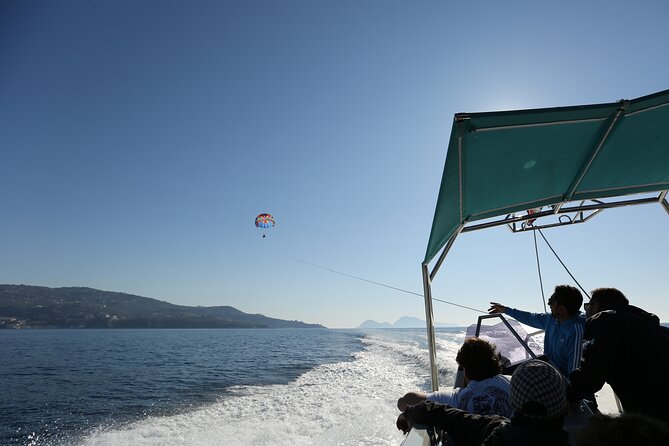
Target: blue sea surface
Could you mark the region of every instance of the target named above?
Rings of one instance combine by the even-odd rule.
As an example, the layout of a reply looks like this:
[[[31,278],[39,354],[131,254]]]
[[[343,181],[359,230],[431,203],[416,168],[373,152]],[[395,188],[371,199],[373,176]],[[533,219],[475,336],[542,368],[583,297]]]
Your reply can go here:
[[[364,335],[359,331],[315,329],[132,330],[0,330],[0,445],[74,445],[94,429],[121,425],[145,418],[186,412],[219,400],[234,386],[261,386],[291,382],[306,371],[322,364],[352,361],[354,353],[362,350]]]

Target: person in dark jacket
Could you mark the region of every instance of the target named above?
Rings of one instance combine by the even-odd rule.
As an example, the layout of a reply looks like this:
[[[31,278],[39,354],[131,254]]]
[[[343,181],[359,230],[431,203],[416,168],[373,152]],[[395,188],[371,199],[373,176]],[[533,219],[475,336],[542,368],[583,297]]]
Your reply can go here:
[[[511,378],[511,397],[515,414],[511,419],[494,415],[477,415],[468,413],[462,410],[430,401],[410,406],[398,418],[396,427],[406,433],[415,424],[435,426],[445,431],[458,446],[512,446],[568,446],[568,433],[563,429],[564,418],[567,412],[567,404],[564,379],[558,370],[549,363],[539,360],[530,360],[518,366]]]
[[[609,384],[620,399],[624,410],[669,421],[669,385],[665,382],[669,374],[669,329],[660,325],[658,317],[641,309],[631,305],[623,293],[614,288],[600,288],[592,291],[592,296],[586,308],[587,321],[584,334],[584,342],[580,367],[573,371],[569,377],[568,400],[573,402],[585,395],[600,390],[605,382]]]

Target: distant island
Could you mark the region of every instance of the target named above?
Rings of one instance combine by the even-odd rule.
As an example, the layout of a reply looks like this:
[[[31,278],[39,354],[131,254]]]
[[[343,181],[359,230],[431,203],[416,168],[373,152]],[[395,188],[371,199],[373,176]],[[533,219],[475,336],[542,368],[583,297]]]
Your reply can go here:
[[[272,318],[259,314],[248,314],[229,306],[199,307],[176,305],[150,298],[117,292],[104,291],[83,287],[72,287],[54,288],[24,285],[6,285],[0,285],[0,329],[5,328],[326,328],[318,324],[309,324],[299,321],[290,321]]]
[[[364,321],[358,328],[364,329],[375,328],[426,328],[426,322],[418,318],[406,316],[402,317],[392,324],[385,322],[379,322],[372,320]],[[435,327],[441,328],[448,327],[455,327],[460,326],[457,324],[435,322]]]

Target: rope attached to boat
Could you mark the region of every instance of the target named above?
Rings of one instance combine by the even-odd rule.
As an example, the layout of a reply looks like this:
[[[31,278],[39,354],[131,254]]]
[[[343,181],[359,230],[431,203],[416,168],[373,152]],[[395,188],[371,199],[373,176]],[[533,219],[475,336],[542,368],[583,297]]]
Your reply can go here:
[[[423,298],[423,294],[404,289],[362,277],[343,272],[311,262],[283,253],[282,255],[298,262],[320,269],[351,278],[387,288],[408,294],[414,295]],[[536,258],[544,309],[546,312],[546,302],[539,259],[536,232],[538,231],[545,242],[570,276],[588,298],[591,297],[580,284],[569,270],[548,241],[540,229],[536,229],[534,235],[535,254]],[[485,314],[489,313],[486,311],[449,301],[433,297],[432,300],[449,305]]]
[[[545,242],[551,250],[555,256],[570,276],[587,297],[590,298],[589,294],[581,285],[567,267],[558,255],[546,238],[543,233],[540,229],[536,229],[542,237]],[[536,246],[536,235],[535,237],[535,248]],[[537,265],[538,263],[538,255],[537,257]],[[543,288],[542,290],[542,296],[543,294]],[[545,301],[544,303],[544,309],[545,307]]]
[[[533,231],[534,241],[535,255],[536,259],[539,278],[542,297],[544,309],[544,312],[547,312],[546,302],[543,284],[540,264],[538,252],[538,248],[536,235],[536,231]]]
[[[380,286],[402,292],[424,298],[423,294],[400,288],[357,276],[342,272],[307,261],[283,253],[283,255],[295,261],[309,265],[313,267],[362,281]],[[487,314],[487,311],[482,310],[433,297],[432,300],[480,313]]]

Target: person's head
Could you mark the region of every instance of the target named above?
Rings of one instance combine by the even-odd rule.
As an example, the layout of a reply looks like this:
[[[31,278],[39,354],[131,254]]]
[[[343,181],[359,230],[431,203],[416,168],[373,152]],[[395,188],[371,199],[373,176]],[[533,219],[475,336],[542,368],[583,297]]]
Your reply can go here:
[[[558,285],[549,299],[548,303],[551,309],[551,314],[559,320],[565,320],[578,315],[581,306],[583,302],[583,298],[581,293],[577,288],[566,285]]]
[[[567,412],[566,385],[564,379],[558,370],[550,364],[540,360],[534,359],[523,363],[515,370],[511,378],[511,395],[512,405],[516,415],[539,422],[546,422],[551,421],[562,422]]]
[[[591,292],[591,296],[589,302],[584,305],[586,312],[586,316],[590,317],[602,311],[620,309],[628,306],[629,302],[622,292],[614,288],[597,288]]]
[[[573,446],[619,446],[635,444],[652,445],[669,445],[669,424],[661,420],[632,413],[625,413],[619,416],[611,416],[600,414],[594,415],[590,417],[586,426],[582,430],[575,432]]]
[[[480,338],[473,337],[465,340],[456,357],[456,362],[463,367],[466,377],[471,380],[480,381],[498,375],[502,370],[502,362],[501,355],[496,351],[496,347],[490,343]]]

